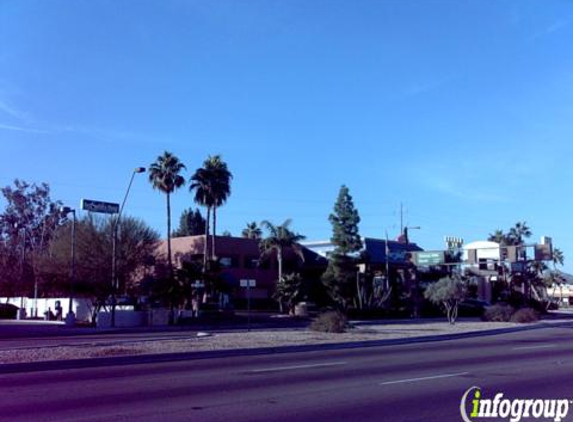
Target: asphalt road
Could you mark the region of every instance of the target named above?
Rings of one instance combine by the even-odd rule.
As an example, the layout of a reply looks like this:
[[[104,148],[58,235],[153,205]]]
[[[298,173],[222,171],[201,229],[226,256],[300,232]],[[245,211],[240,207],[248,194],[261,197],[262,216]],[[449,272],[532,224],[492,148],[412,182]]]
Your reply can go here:
[[[218,358],[151,364],[141,364],[0,375],[0,421],[50,422],[87,421],[384,421],[456,422],[461,420],[459,408],[462,395],[472,386],[481,386],[483,395],[492,398],[499,391],[512,398],[573,398],[573,327],[549,327],[543,329],[502,335],[418,344],[313,352]],[[570,416],[564,420],[573,420],[573,404]]]

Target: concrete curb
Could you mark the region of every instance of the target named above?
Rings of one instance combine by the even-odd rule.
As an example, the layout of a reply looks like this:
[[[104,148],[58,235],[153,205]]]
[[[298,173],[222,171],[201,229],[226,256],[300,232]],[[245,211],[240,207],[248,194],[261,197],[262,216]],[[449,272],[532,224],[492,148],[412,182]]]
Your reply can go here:
[[[544,323],[519,327],[513,327],[461,333],[380,340],[370,340],[349,342],[303,345],[254,348],[230,349],[207,351],[122,356],[101,358],[75,359],[60,361],[47,361],[7,364],[0,364],[0,374],[6,374],[47,371],[77,369],[111,366],[160,363],[217,358],[251,356],[275,354],[338,350],[415,344],[489,336],[572,325],[573,321],[562,321],[564,322]]]

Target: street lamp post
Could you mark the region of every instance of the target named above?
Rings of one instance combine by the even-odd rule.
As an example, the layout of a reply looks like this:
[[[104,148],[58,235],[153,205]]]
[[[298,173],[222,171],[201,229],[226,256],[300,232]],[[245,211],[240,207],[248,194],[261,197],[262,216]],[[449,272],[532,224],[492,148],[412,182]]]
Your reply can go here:
[[[20,265],[20,285],[19,287],[21,290],[24,283],[24,273],[25,255],[26,239],[25,228],[19,223],[14,223],[14,227],[17,231],[19,238],[22,231],[23,233],[21,244]],[[24,307],[24,302],[23,293],[24,292],[20,291],[20,308],[18,309],[17,320],[25,319],[26,315],[26,310]]]
[[[112,300],[111,319],[110,323],[111,327],[115,327],[115,318],[116,296],[118,288],[117,271],[117,244],[118,232],[121,216],[130,191],[135,175],[146,172],[144,167],[136,167],[133,171],[123,200],[118,214],[112,228]]]
[[[76,215],[76,210],[66,206],[60,208],[60,212],[66,217],[69,213],[72,213],[71,242],[71,277],[70,288],[69,303],[68,312],[65,318],[65,322],[66,326],[75,326],[75,320],[76,322],[75,314],[73,311],[73,302],[75,279],[75,237]]]

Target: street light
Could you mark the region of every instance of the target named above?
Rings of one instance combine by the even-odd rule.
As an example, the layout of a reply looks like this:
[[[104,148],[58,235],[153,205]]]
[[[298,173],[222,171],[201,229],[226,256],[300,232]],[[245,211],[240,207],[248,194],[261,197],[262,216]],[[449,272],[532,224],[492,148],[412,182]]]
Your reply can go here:
[[[419,226],[406,226],[405,228],[404,226],[403,233],[405,238],[405,242],[408,244],[409,243],[409,239],[408,232],[410,230],[416,229],[418,230],[422,228]]]
[[[113,225],[112,242],[112,306],[111,319],[110,323],[111,327],[115,327],[115,317],[116,295],[118,289],[117,270],[117,244],[118,230],[122,213],[128,197],[134,178],[136,174],[144,173],[147,170],[143,167],[136,167],[133,171],[123,200],[117,217]]]
[[[60,207],[60,211],[63,216],[67,216],[71,212],[73,216],[72,220],[71,243],[71,259],[72,263],[71,268],[71,275],[70,288],[69,303],[68,312],[65,318],[65,324],[70,327],[75,326],[75,314],[73,311],[73,299],[75,279],[75,235],[76,215],[76,211],[68,206]]]
[[[24,282],[24,266],[25,260],[26,238],[26,234],[25,227],[19,222],[14,223],[14,227],[17,231],[19,238],[22,231],[23,233],[21,246],[20,265],[20,284],[19,288],[22,289]],[[24,307],[24,300],[23,293],[21,290],[20,294],[20,307],[18,310],[18,320],[25,319],[26,310]],[[35,282],[35,294],[37,294],[37,285]],[[37,307],[37,301],[35,301],[35,307]],[[34,312],[32,312],[32,316],[34,316]]]

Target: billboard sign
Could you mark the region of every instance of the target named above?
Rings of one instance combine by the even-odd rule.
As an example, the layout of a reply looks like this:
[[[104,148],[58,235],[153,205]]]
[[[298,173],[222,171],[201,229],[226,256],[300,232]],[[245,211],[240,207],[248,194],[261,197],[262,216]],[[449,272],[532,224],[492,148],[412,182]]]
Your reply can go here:
[[[444,251],[429,251],[427,252],[417,252],[413,255],[415,255],[415,259],[416,265],[421,266],[429,266],[440,265],[444,264],[445,260],[445,256]]]

